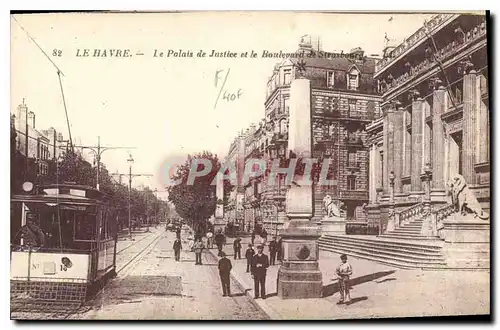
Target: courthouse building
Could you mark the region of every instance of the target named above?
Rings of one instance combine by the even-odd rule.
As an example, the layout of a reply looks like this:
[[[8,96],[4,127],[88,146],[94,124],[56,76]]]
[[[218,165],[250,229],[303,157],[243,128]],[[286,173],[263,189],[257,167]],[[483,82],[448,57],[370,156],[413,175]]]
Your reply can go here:
[[[378,222],[382,219],[382,231],[386,230],[388,215],[392,204],[396,212],[422,202],[425,195],[425,179],[430,180],[430,199],[433,211],[447,202],[446,184],[454,174],[461,174],[485,210],[489,213],[490,191],[490,179],[488,75],[487,41],[485,16],[458,14],[437,14],[398,46],[385,48],[385,57],[377,64],[374,78],[383,97],[382,110],[384,114],[366,127],[369,137],[370,159],[369,196],[370,204],[367,208],[369,221]]]

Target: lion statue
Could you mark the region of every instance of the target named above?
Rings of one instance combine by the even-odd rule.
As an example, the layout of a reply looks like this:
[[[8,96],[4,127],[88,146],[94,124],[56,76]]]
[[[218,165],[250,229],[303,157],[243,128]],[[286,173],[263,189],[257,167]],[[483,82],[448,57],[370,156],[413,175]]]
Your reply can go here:
[[[458,212],[463,215],[469,213],[473,213],[475,217],[485,220],[489,219],[489,214],[483,211],[477,199],[473,193],[469,188],[463,176],[459,174],[455,174],[448,183],[448,186],[450,190],[453,205]]]
[[[324,208],[327,214],[327,217],[339,217],[341,216],[339,208],[335,204],[331,196],[330,195],[326,195],[323,199],[323,202]]]

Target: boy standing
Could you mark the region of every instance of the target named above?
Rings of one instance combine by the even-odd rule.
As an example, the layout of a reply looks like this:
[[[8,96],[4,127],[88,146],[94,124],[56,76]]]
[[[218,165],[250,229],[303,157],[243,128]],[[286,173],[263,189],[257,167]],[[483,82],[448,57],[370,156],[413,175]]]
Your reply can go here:
[[[349,280],[352,273],[352,269],[351,265],[347,261],[347,256],[343,253],[340,258],[342,263],[336,268],[336,273],[339,279],[340,289],[340,294],[341,296],[338,304],[347,303],[350,301],[349,284]]]
[[[195,265],[202,265],[202,262],[201,257],[202,251],[205,247],[201,239],[198,239],[194,245],[193,244],[193,249],[195,253]]]
[[[245,253],[245,257],[247,261],[247,267],[246,272],[248,273],[250,270],[251,265],[253,256],[254,256],[255,252],[253,248],[252,249],[252,244],[249,244],[247,249]]]

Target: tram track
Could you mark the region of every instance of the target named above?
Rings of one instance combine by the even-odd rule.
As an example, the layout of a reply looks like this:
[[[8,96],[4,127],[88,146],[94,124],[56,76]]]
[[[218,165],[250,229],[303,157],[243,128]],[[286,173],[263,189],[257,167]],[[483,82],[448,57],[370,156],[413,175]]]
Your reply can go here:
[[[89,301],[82,302],[73,308],[54,311],[48,314],[45,312],[26,312],[30,316],[26,318],[15,318],[15,320],[66,320],[71,318],[72,316],[90,311],[95,307],[87,304],[99,298],[105,290],[107,283],[105,283],[93,296]],[[161,231],[143,248],[131,258],[116,270],[116,275],[123,275],[117,280],[119,281],[123,280],[133,269],[136,264],[148,253],[155,247],[163,236],[165,232]],[[151,236],[147,235],[117,252],[117,255]],[[12,313],[24,313],[20,311],[11,311],[11,319],[12,317]],[[53,309],[59,304],[53,304]],[[60,305],[64,307],[65,303],[61,303]],[[48,301],[46,305],[49,305]],[[43,302],[41,302],[42,306]]]

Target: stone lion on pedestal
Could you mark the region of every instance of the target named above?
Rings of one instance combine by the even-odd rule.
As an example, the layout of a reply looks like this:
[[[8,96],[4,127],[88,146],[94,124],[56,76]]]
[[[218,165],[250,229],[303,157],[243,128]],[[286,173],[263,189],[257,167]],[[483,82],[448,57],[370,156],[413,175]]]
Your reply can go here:
[[[455,208],[460,214],[464,215],[472,213],[476,217],[485,220],[489,219],[489,214],[483,211],[480,204],[474,194],[469,188],[463,176],[459,174],[455,174],[448,183],[452,199],[452,203]]]
[[[323,199],[323,205],[328,217],[341,217],[340,210],[337,205],[336,206],[331,196],[330,195],[326,195]]]

